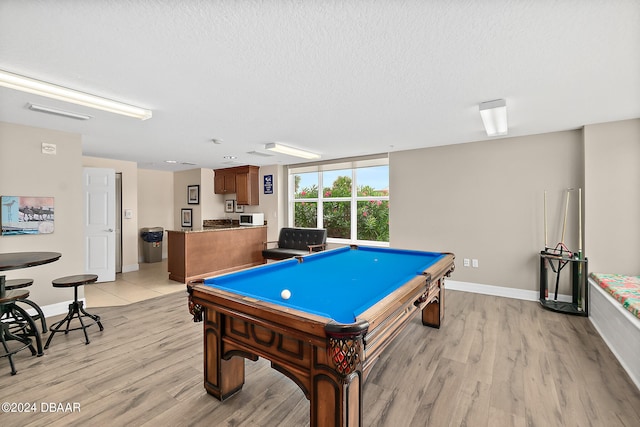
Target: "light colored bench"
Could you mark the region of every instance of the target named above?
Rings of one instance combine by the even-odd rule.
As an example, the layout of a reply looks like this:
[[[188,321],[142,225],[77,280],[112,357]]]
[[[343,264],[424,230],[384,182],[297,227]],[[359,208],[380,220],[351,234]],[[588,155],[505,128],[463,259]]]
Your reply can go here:
[[[640,388],[640,360],[638,356],[640,352],[640,304],[640,276],[626,276],[609,274],[591,273],[589,277],[590,298],[589,317],[594,326],[638,388]]]

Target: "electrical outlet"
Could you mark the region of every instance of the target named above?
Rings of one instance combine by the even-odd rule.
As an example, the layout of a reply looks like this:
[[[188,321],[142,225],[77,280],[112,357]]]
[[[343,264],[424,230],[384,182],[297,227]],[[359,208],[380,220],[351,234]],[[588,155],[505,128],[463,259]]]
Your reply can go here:
[[[477,268],[479,267],[478,260],[479,259],[472,259],[472,266],[473,268]]]
[[[463,266],[465,267],[469,267],[470,265],[470,259],[466,258],[463,261]]]

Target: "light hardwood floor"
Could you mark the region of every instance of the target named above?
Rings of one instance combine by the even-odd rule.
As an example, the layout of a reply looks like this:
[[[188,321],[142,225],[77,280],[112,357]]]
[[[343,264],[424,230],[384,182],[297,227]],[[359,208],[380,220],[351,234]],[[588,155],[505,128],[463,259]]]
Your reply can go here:
[[[535,303],[447,290],[446,318],[440,330],[423,327],[417,317],[383,354],[364,385],[364,424],[370,426],[640,426],[640,394],[587,319],[548,312]],[[241,392],[223,403],[206,394],[203,387],[202,324],[191,322],[184,285],[171,283],[178,291],[140,301],[126,305],[100,307],[101,303],[89,293],[90,311],[101,316],[105,329],[102,333],[94,326],[89,329],[91,344],[85,345],[80,330],[66,335],[57,334],[43,357],[33,357],[25,350],[15,357],[18,375],[10,376],[7,358],[0,359],[0,402],[35,402],[37,413],[0,413],[0,426],[67,426],[71,425],[126,426],[308,426],[309,403],[294,383],[270,367],[267,361],[247,362],[246,384]],[[163,276],[151,267],[137,272],[138,286],[151,288],[162,285]],[[80,404],[79,413],[42,412],[42,403]]]

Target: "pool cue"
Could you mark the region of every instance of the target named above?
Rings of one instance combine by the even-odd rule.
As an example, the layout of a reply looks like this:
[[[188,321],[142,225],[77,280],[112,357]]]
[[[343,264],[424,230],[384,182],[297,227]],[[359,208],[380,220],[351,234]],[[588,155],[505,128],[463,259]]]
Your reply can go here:
[[[562,233],[561,240],[562,245],[564,246],[565,237],[565,233],[567,220],[569,203],[569,198],[571,189],[570,187],[567,191],[564,217]]]
[[[544,239],[545,251],[546,251],[548,247],[547,230],[547,192],[545,189],[544,194]]]
[[[564,243],[565,239],[565,235],[569,204],[570,192],[573,189],[568,187],[566,195],[565,211],[562,232],[560,247],[560,260],[558,260],[558,271],[556,277],[556,285],[555,290],[554,301],[557,300],[558,294],[559,283],[561,267],[562,263],[562,250],[566,247]]]
[[[545,189],[544,194],[544,244],[544,248],[545,254],[548,250],[547,227],[547,192]],[[548,287],[549,286],[545,287],[545,300],[548,299]],[[545,258],[543,262],[547,263],[548,262]]]
[[[584,310],[583,291],[582,286],[583,278],[583,266],[581,260],[583,259],[582,246],[582,192],[580,187],[578,190],[578,232],[579,236],[578,249],[578,258],[579,262],[578,267],[578,308],[579,312]]]

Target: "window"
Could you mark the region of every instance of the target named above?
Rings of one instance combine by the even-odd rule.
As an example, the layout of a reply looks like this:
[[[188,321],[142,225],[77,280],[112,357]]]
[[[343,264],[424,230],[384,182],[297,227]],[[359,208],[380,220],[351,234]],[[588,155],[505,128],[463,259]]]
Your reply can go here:
[[[336,242],[389,243],[389,171],[387,158],[378,158],[333,164],[293,167],[288,170],[291,184],[290,198],[290,225],[297,227],[326,228],[329,239]]]

